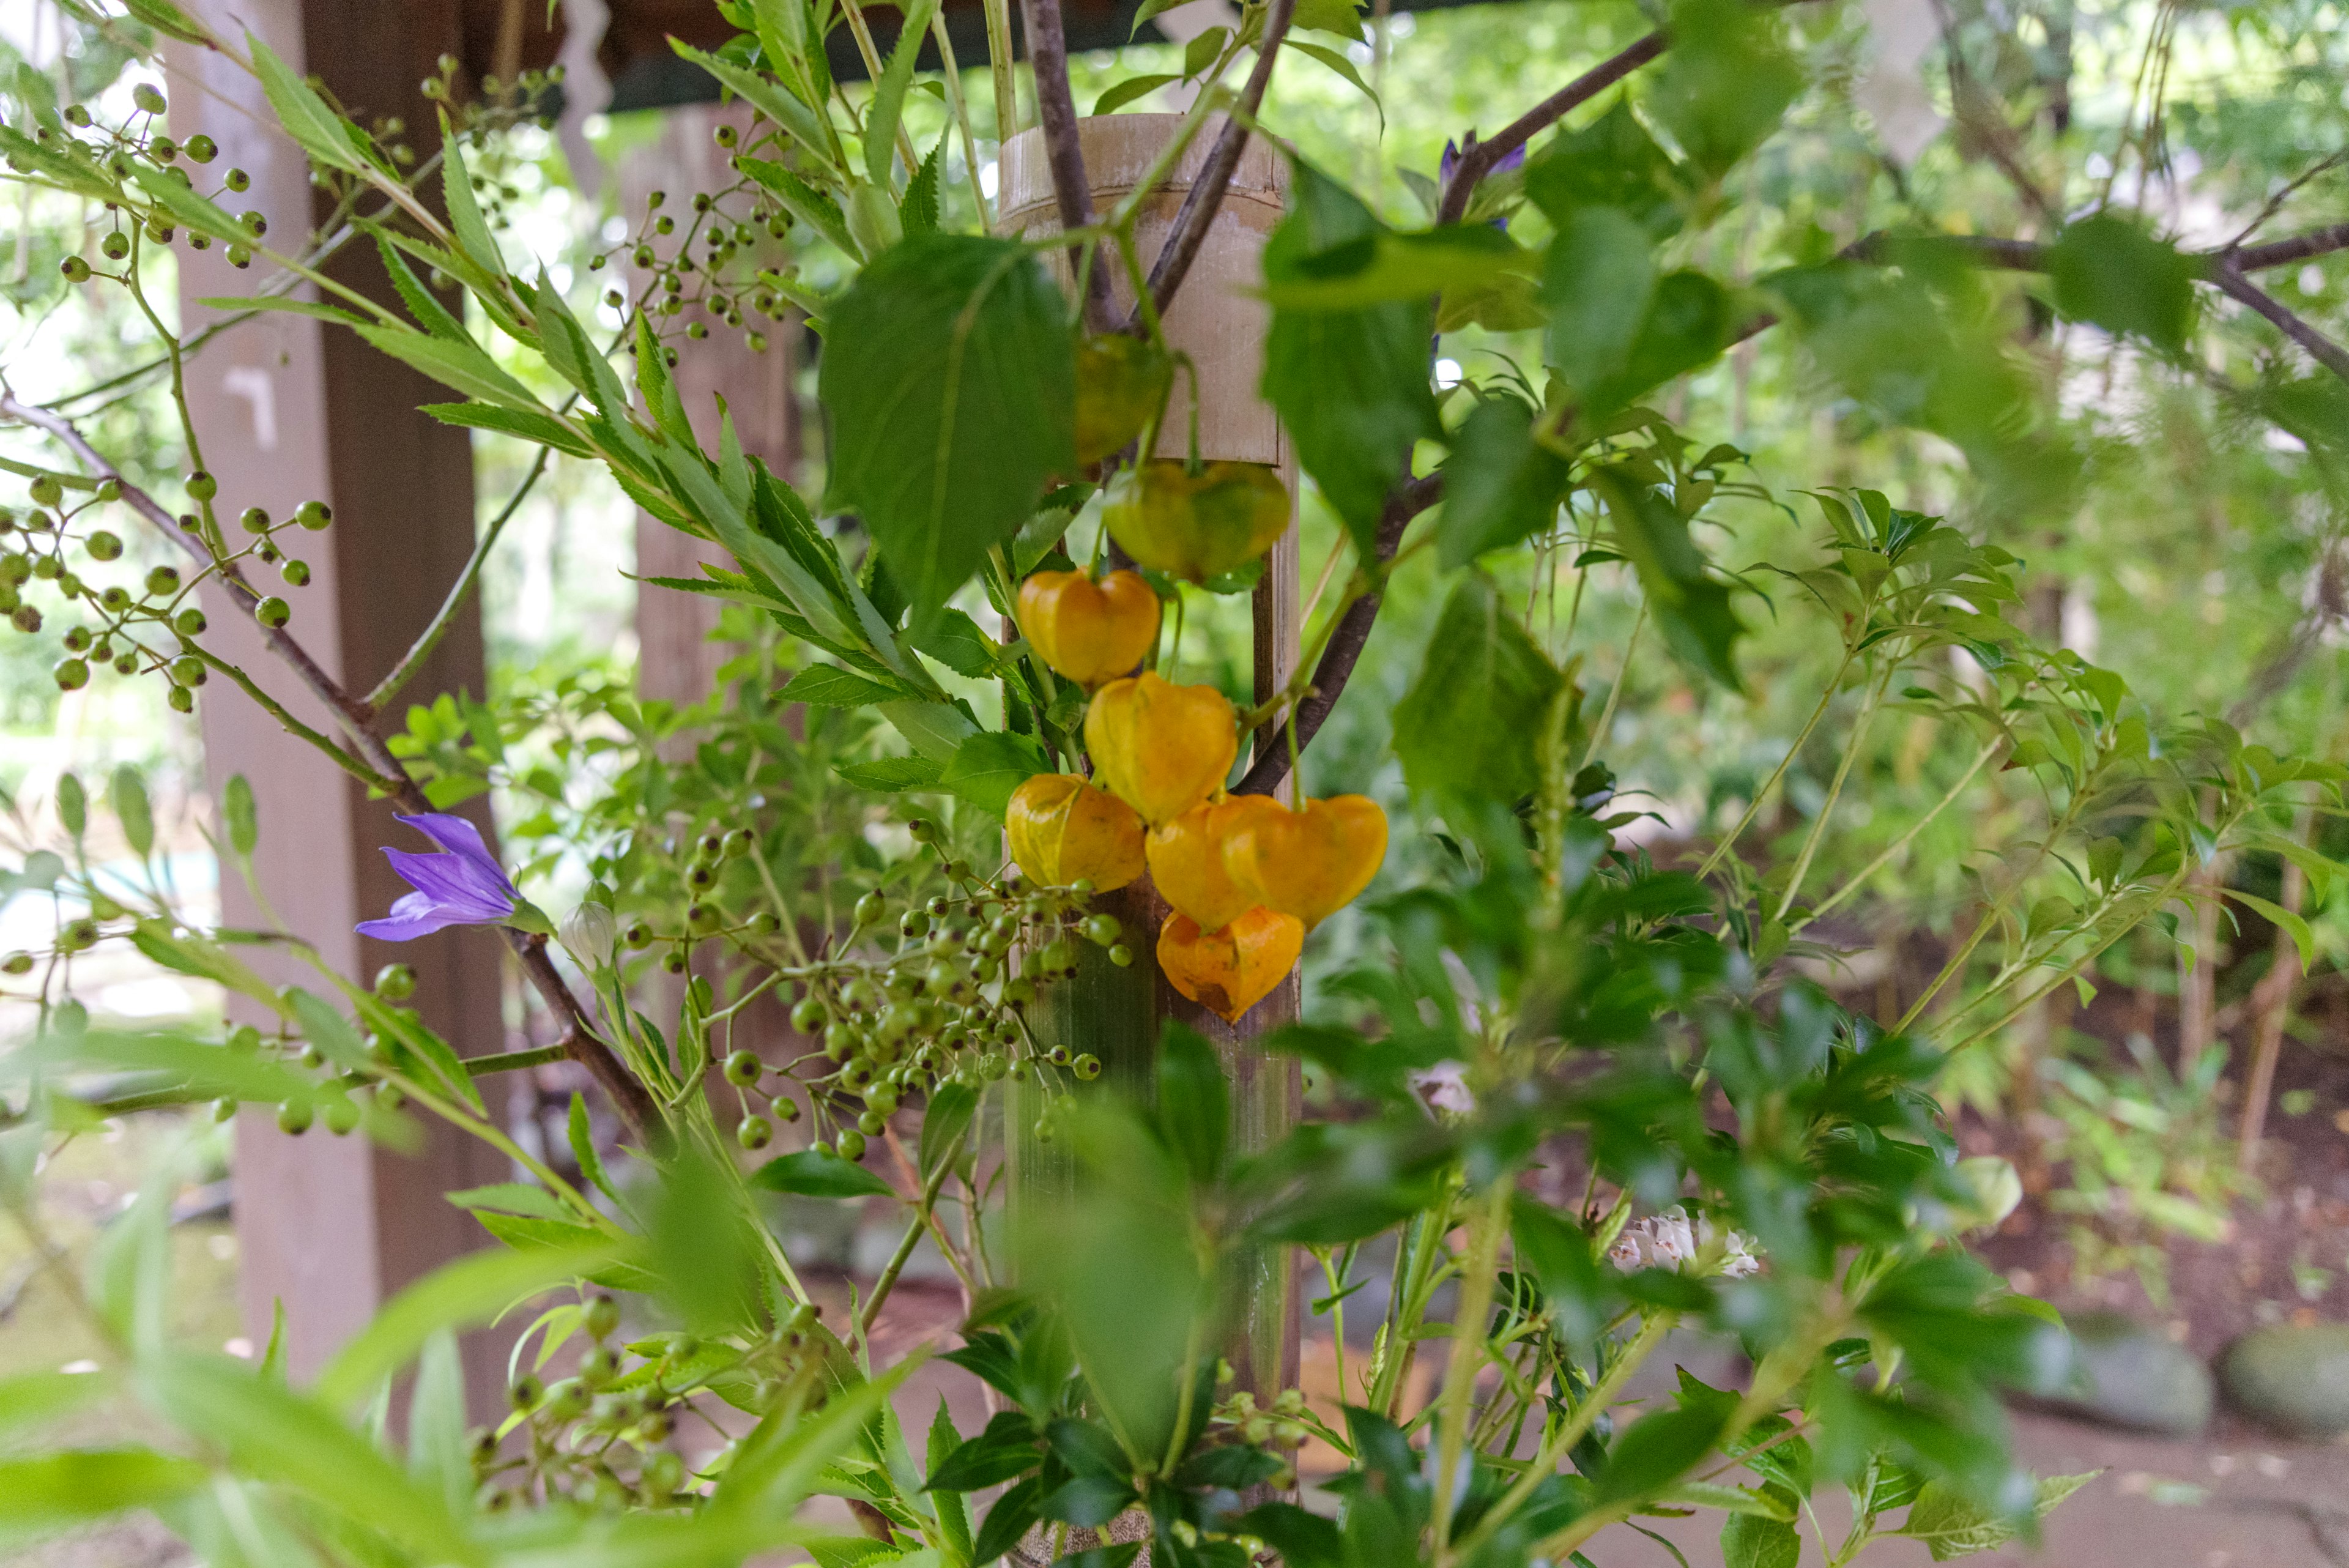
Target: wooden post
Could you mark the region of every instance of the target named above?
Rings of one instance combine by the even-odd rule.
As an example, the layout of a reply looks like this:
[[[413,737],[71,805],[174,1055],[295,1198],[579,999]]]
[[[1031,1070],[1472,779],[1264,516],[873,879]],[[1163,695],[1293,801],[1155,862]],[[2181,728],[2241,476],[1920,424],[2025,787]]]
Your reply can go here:
[[[476,535],[469,437],[416,411],[449,393],[341,330],[298,316],[270,312],[210,342],[188,367],[188,400],[225,517],[256,504],[283,518],[306,499],[326,500],[336,518],[328,532],[282,536],[315,574],[307,588],[283,590],[295,608],[291,628],[332,675],[361,691],[389,670],[426,625],[467,559]],[[492,1148],[429,1120],[422,1150],[409,1157],[316,1128],[297,1139],[278,1133],[271,1107],[249,1106],[237,1121],[235,1216],[245,1322],[257,1348],[284,1304],[290,1372],[305,1377],[403,1284],[488,1240],[471,1217],[442,1201],[442,1192],[505,1179],[509,1167]],[[490,933],[458,929],[400,946],[359,940],[353,925],[383,913],[404,889],[380,846],[429,847],[351,780],[225,683],[214,682],[199,702],[212,791],[241,772],[255,793],[262,830],[256,866],[267,910],[222,867],[222,916],[231,927],[283,927],[313,942],[329,967],[362,977],[396,960],[417,969],[416,1006],[462,1055],[503,1050],[502,944]],[[211,0],[194,7],[227,36],[248,26],[298,69],[316,73],[362,114],[402,116],[421,151],[435,117],[417,91],[439,55],[460,43],[453,3],[378,4],[365,0]],[[221,147],[213,171],[244,168],[254,185],[236,203],[265,213],[274,243],[297,247],[316,211],[303,154],[279,130],[256,81],[216,53],[175,46],[169,54],[171,131],[182,141],[201,130]],[[215,648],[242,665],[309,723],[333,733],[338,725],[265,650],[250,622],[222,595],[206,593]],[[478,612],[470,605],[410,689],[415,701],[461,689],[486,694]],[[178,251],[181,320],[191,329],[215,315],[198,299],[251,293],[266,269],[232,270],[220,249],[193,253]],[[484,1410],[500,1402],[503,1355],[489,1336],[475,1336],[466,1350],[471,1390]],[[354,244],[333,262],[335,275],[387,300],[394,296],[369,245]],[[274,980],[326,990],[316,972],[282,950],[255,946],[243,955]]]
[[[1041,1023],[1050,1035],[1102,1057],[1107,1079],[1133,1093],[1148,1094],[1159,1030],[1169,1018],[1187,1024],[1214,1043],[1232,1087],[1234,1147],[1244,1152],[1269,1147],[1295,1123],[1301,1088],[1295,1059],[1268,1057],[1254,1042],[1299,1017],[1299,981],[1295,971],[1234,1025],[1183,997],[1162,976],[1153,957],[1157,931],[1171,911],[1147,878],[1098,901],[1124,925],[1137,961],[1121,971],[1092,945],[1081,943],[1079,975],[1051,990]],[[1257,391],[1270,311],[1253,292],[1261,284],[1261,248],[1282,215],[1286,165],[1263,138],[1252,139],[1186,282],[1163,323],[1170,343],[1193,358],[1199,379],[1201,457],[1276,465],[1295,496],[1297,465],[1273,411]],[[1239,1386],[1266,1397],[1296,1382],[1301,1320],[1289,1253],[1279,1248],[1250,1262],[1236,1331],[1226,1351]],[[1105,212],[1136,188],[1182,122],[1181,115],[1125,114],[1080,120],[1080,138],[1096,210]],[[1287,681],[1299,658],[1299,556],[1294,524],[1272,550],[1254,599],[1254,694],[1262,703]],[[1060,223],[1040,130],[1028,130],[1004,144],[999,166],[1002,232],[1056,233]],[[1212,121],[1149,199],[1137,223],[1137,248],[1145,264],[1156,254],[1220,127]],[[1066,1180],[1065,1164],[1021,1135],[1037,1114],[1029,1096],[1014,1096],[1009,1115],[1015,1190]],[[1155,454],[1177,458],[1188,452],[1187,419],[1167,419]],[[1112,295],[1122,316],[1133,296],[1121,268],[1112,268]],[[1068,284],[1064,253],[1052,251],[1048,259]]]

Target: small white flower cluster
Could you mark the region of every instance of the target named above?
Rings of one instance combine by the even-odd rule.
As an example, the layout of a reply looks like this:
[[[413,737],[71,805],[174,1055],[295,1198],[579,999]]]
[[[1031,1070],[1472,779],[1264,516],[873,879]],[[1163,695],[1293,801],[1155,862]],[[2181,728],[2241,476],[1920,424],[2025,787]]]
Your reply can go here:
[[[1716,1230],[1708,1218],[1692,1219],[1678,1207],[1659,1214],[1627,1224],[1608,1254],[1609,1262],[1626,1272],[1648,1266],[1681,1271],[1692,1262],[1715,1240]],[[1716,1272],[1725,1277],[1736,1278],[1754,1274],[1761,1265],[1749,1239],[1733,1230],[1726,1232]]]

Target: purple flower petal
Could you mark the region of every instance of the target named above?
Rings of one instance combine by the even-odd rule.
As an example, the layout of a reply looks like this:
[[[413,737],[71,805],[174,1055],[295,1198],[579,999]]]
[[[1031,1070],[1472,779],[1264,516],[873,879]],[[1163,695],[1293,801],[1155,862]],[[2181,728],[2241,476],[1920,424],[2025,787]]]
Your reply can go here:
[[[396,900],[388,918],[362,922],[355,928],[357,934],[387,941],[406,941],[429,935],[453,924],[468,923],[444,914],[433,901],[424,894],[411,892]]]
[[[452,925],[500,923],[510,918],[521,902],[520,895],[471,823],[452,815],[430,813],[399,816],[400,821],[418,829],[441,849],[440,854],[419,854],[389,847],[384,850],[395,871],[415,889],[397,899],[386,919],[365,922],[356,928],[360,934],[394,941],[413,940]]]

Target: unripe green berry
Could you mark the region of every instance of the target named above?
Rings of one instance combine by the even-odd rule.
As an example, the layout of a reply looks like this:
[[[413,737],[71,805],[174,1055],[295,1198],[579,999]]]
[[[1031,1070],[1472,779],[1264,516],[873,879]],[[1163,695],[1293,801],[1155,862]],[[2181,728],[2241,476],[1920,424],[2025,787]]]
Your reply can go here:
[[[744,1118],[738,1127],[736,1134],[738,1144],[746,1150],[755,1151],[764,1148],[771,1142],[773,1136],[773,1126],[765,1116],[754,1115]]]
[[[382,1001],[397,1003],[405,1001],[414,994],[419,981],[414,968],[405,963],[396,962],[384,965],[378,972],[373,982],[373,992]]]
[[[607,1294],[598,1294],[589,1301],[585,1315],[585,1324],[591,1336],[598,1340],[608,1338],[620,1326],[621,1310],[616,1299]]]
[[[129,676],[136,674],[138,670],[138,659],[136,654],[126,652],[113,659],[113,668],[119,675]]]
[[[257,535],[266,534],[271,527],[272,520],[267,511],[258,505],[246,508],[240,515],[240,526],[247,533]]]
[[[329,1102],[323,1116],[328,1132],[336,1137],[346,1136],[357,1127],[360,1119],[359,1108],[355,1102],[346,1096]]]
[[[187,140],[181,146],[181,151],[191,161],[200,164],[209,164],[217,155],[217,145],[208,135],[197,133]]]
[[[224,254],[231,265],[241,270],[250,266],[252,259],[252,253],[249,247],[241,244],[231,244]]]
[[[885,914],[886,901],[877,889],[861,897],[854,907],[854,918],[859,927],[867,927],[878,924]]]
[[[852,1162],[861,1160],[866,1149],[866,1136],[855,1129],[848,1129],[840,1134],[837,1148],[840,1157]]]
[[[283,598],[273,596],[260,599],[254,609],[255,618],[263,626],[274,629],[282,628],[289,622],[291,614],[290,606]]]
[[[295,514],[295,521],[306,531],[320,531],[328,526],[332,519],[331,509],[323,502],[312,500],[303,503]]]
[[[118,231],[109,233],[100,241],[101,253],[107,259],[119,262],[127,257],[130,247],[129,240],[125,234]]]
[[[308,586],[312,578],[312,570],[306,562],[297,558],[288,558],[280,568],[281,577],[290,586],[297,588]]]
[[[1109,948],[1107,955],[1113,965],[1120,968],[1130,968],[1135,961],[1135,954],[1133,948],[1121,942],[1113,944]]]
[[[87,685],[89,679],[89,670],[86,661],[78,658],[68,658],[57,662],[53,669],[53,676],[60,690],[69,691],[78,690]]]
[[[145,592],[150,597],[162,597],[177,593],[181,586],[181,576],[176,569],[167,566],[154,567],[147,575],[144,580]]]
[[[202,635],[208,628],[208,618],[201,608],[191,606],[179,613],[172,620],[173,629],[181,636],[191,638]]]
[[[140,83],[132,88],[133,102],[140,110],[151,115],[163,115],[167,109],[167,102],[162,93],[150,84]]]
[[[787,1125],[796,1123],[802,1114],[799,1103],[787,1097],[777,1097],[772,1104],[772,1109],[777,1117]]]
[[[35,961],[31,954],[24,951],[16,951],[8,954],[5,960],[0,960],[0,972],[11,976],[21,976],[32,971]]]
[[[1102,1069],[1102,1064],[1097,1056],[1088,1053],[1077,1056],[1072,1064],[1074,1074],[1079,1079],[1089,1082],[1098,1078]]]
[[[251,184],[251,177],[247,171],[240,168],[231,168],[224,176],[224,183],[231,192],[241,193],[249,189]]]
[[[686,917],[688,928],[692,932],[704,933],[714,930],[719,923],[719,915],[716,909],[707,904],[695,903],[688,906],[686,911]]]
[[[10,613],[10,623],[19,631],[27,634],[38,633],[43,624],[43,619],[37,608],[29,605],[20,605]]]
[[[120,539],[112,533],[102,530],[91,533],[85,541],[85,547],[92,559],[102,562],[110,562],[119,557],[123,548]]]
[[[899,927],[901,935],[910,940],[922,938],[929,929],[929,917],[921,909],[910,909],[900,919]]]
[[[1114,917],[1104,914],[1096,914],[1087,918],[1081,924],[1081,929],[1085,939],[1100,946],[1107,946],[1115,942],[1123,933],[1121,922]]]
[[[810,994],[794,1005],[791,1014],[792,1026],[801,1033],[812,1035],[823,1028],[828,1021],[828,1009],[820,998]]]
[[[183,714],[191,713],[194,704],[193,693],[187,688],[175,685],[167,688],[166,703],[172,711]]]
[[[626,946],[633,950],[640,950],[649,945],[653,939],[653,933],[646,922],[639,920],[631,923],[624,931],[622,940]]]
[[[764,1074],[764,1063],[755,1053],[748,1050],[736,1050],[726,1058],[723,1066],[723,1074],[727,1081],[739,1086],[747,1086],[756,1084]]]
[[[218,494],[218,482],[214,476],[203,470],[195,470],[185,477],[184,487],[190,498],[202,504],[212,499]]]
[[[288,1135],[298,1136],[307,1130],[314,1120],[315,1113],[312,1105],[306,1099],[290,1098],[280,1105],[277,1118],[277,1124],[281,1131]]]
[[[92,270],[88,262],[79,255],[67,256],[60,264],[60,272],[69,283],[79,284],[88,282],[93,275]]]
[[[226,1123],[234,1119],[239,1104],[233,1097],[223,1096],[214,1101],[212,1109],[215,1123]]]
[[[201,687],[208,680],[209,668],[202,659],[193,655],[185,655],[172,660],[169,668],[171,680],[179,686],[188,688]]]

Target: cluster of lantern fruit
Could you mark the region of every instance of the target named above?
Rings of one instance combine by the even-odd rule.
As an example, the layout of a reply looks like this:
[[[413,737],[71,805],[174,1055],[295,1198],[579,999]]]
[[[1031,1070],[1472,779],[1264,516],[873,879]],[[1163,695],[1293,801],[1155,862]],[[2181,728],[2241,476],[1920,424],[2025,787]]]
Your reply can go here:
[[[1388,828],[1380,806],[1360,794],[1304,801],[1293,808],[1268,795],[1226,794],[1224,785],[1238,752],[1238,714],[1213,686],[1174,684],[1153,670],[1134,671],[1158,639],[1159,598],[1138,574],[1119,570],[1100,580],[1073,571],[1038,573],[1021,585],[1016,612],[1030,646],[1050,669],[1092,691],[1082,731],[1093,774],[1036,774],[1018,787],[1006,812],[1010,852],[1024,874],[1049,887],[1088,881],[1098,891],[1116,890],[1148,874],[1172,910],[1157,936],[1156,959],[1166,978],[1183,995],[1234,1022],[1280,982],[1299,959],[1306,932],[1358,895],[1382,864]],[[1268,536],[1232,559],[1228,545],[1181,575],[1229,570],[1268,546]],[[1252,520],[1232,530],[1261,537],[1262,524]],[[1233,515],[1252,518],[1255,508],[1234,502]]]

